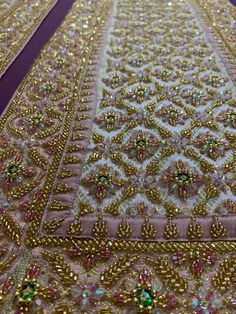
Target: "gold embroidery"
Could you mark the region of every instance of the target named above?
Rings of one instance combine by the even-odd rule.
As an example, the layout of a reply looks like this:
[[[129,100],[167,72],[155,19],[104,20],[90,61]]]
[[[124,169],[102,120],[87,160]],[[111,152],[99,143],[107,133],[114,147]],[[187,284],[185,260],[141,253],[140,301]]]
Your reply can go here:
[[[4,72],[6,68],[21,49],[28,39],[29,37],[42,20],[47,12],[55,5],[56,1],[54,0],[40,1],[36,4],[31,2],[27,0],[23,0],[18,3],[10,9],[7,13],[1,20],[1,31],[0,66],[0,72]],[[21,32],[19,32],[19,28],[21,28]],[[8,48],[10,44],[11,49]],[[31,23],[28,22],[31,20]]]
[[[54,302],[48,302],[50,313],[72,312],[72,308],[81,312],[101,313],[121,311],[126,306],[134,311],[143,310],[144,301],[148,300],[147,312],[169,309],[186,313],[193,312],[197,306],[211,300],[211,294],[201,299],[205,292],[200,291],[209,282],[208,275],[213,279],[213,293],[217,294],[221,284],[227,295],[216,299],[217,310],[226,313],[234,310],[234,299],[228,288],[234,281],[234,266],[231,261],[232,253],[236,246],[235,241],[215,241],[226,236],[227,231],[221,219],[226,211],[234,216],[235,206],[230,194],[219,200],[218,194],[235,190],[235,184],[226,185],[234,179],[234,150],[232,145],[221,163],[223,171],[214,165],[219,158],[214,149],[219,148],[218,141],[207,133],[203,133],[203,146],[198,147],[198,132],[200,128],[219,133],[229,145],[233,144],[234,132],[220,131],[222,126],[234,128],[234,120],[232,111],[218,115],[223,110],[222,103],[231,109],[235,106],[231,93],[226,90],[231,84],[212,54],[212,50],[200,35],[200,31],[184,2],[157,3],[162,9],[154,11],[156,3],[127,1],[121,0],[118,4],[107,55],[108,62],[103,79],[105,86],[98,108],[105,113],[104,120],[94,122],[90,144],[87,143],[86,127],[92,117],[89,111],[94,104],[94,93],[91,87],[96,81],[96,63],[110,5],[109,1],[96,1],[92,4],[76,2],[58,36],[74,49],[60,56],[57,47],[65,47],[54,39],[48,44],[56,55],[52,58],[46,47],[37,63],[42,67],[46,68],[51,77],[38,78],[36,63],[0,122],[4,132],[6,125],[17,143],[12,150],[5,150],[1,139],[1,158],[7,173],[11,173],[11,161],[19,162],[12,175],[14,185],[7,194],[13,199],[9,213],[2,215],[2,222],[9,215],[8,227],[0,227],[13,241],[19,242],[21,237],[21,226],[12,222],[11,218],[27,210],[37,215],[26,228],[24,236],[26,246],[31,250],[31,256],[24,255],[26,265],[38,258],[50,275],[48,281],[33,269],[26,269],[25,276],[32,283],[36,280],[40,286],[39,291],[33,284],[32,306],[38,306],[37,311],[45,311],[48,293]],[[15,180],[25,166],[15,159],[15,151],[22,150],[27,147],[26,152],[32,155],[36,170],[33,178],[22,183]],[[53,59],[56,63],[51,67],[59,70],[57,77],[76,72],[66,83],[56,79],[45,62]],[[184,236],[182,229],[178,231],[178,219],[188,219],[195,215]],[[79,192],[73,208],[66,203],[62,195],[70,196],[79,188]],[[91,305],[85,296],[94,294],[102,296]],[[114,230],[110,221],[112,215],[118,215],[119,222]],[[16,282],[21,282],[20,291],[25,290],[22,270]],[[73,178],[82,174],[80,186],[71,183]],[[86,309],[81,307],[79,290],[83,294],[82,299],[90,308]],[[128,53],[136,46],[143,46],[143,52]],[[210,224],[207,216],[213,216],[216,212],[219,217]],[[204,238],[209,232],[214,241],[204,243]],[[40,110],[34,107],[40,102],[40,109],[46,107],[45,97],[50,104],[48,108]],[[89,287],[89,278],[101,287]],[[163,104],[174,106],[159,112]],[[22,209],[18,212],[14,206],[18,200]],[[159,217],[166,220],[159,229]],[[209,230],[202,224],[203,218],[208,222]],[[158,36],[160,42],[158,46],[152,40]],[[78,25],[78,16],[83,19],[82,27]],[[187,48],[181,51],[182,59],[178,57],[178,49]],[[118,64],[123,57],[128,65]],[[86,159],[76,154],[87,152]],[[159,296],[155,294],[154,284],[160,291]],[[144,74],[141,70],[144,65],[149,65]],[[137,204],[142,203],[139,198],[145,198],[141,209]],[[135,221],[134,228],[130,228],[138,215],[142,218]],[[179,234],[186,242],[177,241]],[[174,132],[176,125],[180,130],[178,135]],[[70,64],[74,64],[77,71],[72,71]],[[26,136],[30,143],[21,143]],[[133,235],[143,241],[131,240]],[[75,39],[72,34],[77,31],[79,36]],[[158,241],[162,236],[169,241]],[[96,239],[83,238],[85,234]],[[229,256],[226,261],[221,262],[225,255]],[[15,114],[16,107],[23,109]],[[194,75],[186,75],[195,69]],[[189,27],[179,26],[186,22]],[[156,152],[151,151],[151,142]],[[48,252],[41,250],[47,246]],[[145,35],[139,33],[143,28]],[[119,40],[124,39],[124,46]]]

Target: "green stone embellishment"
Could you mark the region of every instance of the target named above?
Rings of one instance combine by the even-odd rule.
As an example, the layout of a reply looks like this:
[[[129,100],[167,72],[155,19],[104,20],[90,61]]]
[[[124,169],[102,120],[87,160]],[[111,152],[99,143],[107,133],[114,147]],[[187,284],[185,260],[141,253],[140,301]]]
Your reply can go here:
[[[17,165],[10,165],[9,167],[8,165],[7,172],[10,174],[14,174],[18,172],[19,166]]]
[[[47,92],[51,91],[52,87],[52,85],[50,83],[46,82],[42,84],[42,87],[45,92]]]
[[[19,295],[19,298],[25,301],[30,301],[34,298],[35,294],[36,288],[34,284],[24,284],[22,288]]]
[[[22,284],[18,286],[16,293],[16,295],[17,299],[20,304],[31,304],[34,298],[37,294],[37,292],[39,285],[33,280],[27,279],[26,278]]]
[[[109,123],[114,123],[115,119],[115,115],[109,114],[105,117],[106,122]]]
[[[12,163],[10,164],[6,167],[5,174],[9,177],[15,178],[20,172],[21,170],[21,168],[20,164]]]
[[[186,172],[179,172],[181,173],[177,173],[176,177],[178,181],[179,181],[184,184],[186,183],[190,183],[191,182],[191,178],[190,174],[189,174]]]
[[[146,140],[144,139],[141,139],[137,140],[136,144],[139,148],[143,148],[146,147]]]
[[[43,122],[44,119],[42,115],[33,115],[35,116],[30,117],[28,121],[29,121],[30,124],[34,126],[37,126],[44,123]]]
[[[99,176],[98,179],[98,183],[101,185],[109,185],[110,183],[110,181],[108,177],[106,176]]]
[[[153,306],[154,301],[154,297],[152,291],[149,289],[143,289],[141,288],[136,291],[136,295],[135,296],[137,301],[137,305],[142,308],[148,308]]]

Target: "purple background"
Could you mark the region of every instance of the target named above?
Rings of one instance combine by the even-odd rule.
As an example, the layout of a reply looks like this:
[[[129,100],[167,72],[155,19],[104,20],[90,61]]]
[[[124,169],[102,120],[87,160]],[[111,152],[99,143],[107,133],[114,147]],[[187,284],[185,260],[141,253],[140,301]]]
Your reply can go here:
[[[57,4],[45,19],[40,26],[32,38],[20,54],[6,72],[0,80],[0,115],[11,99],[14,93],[18,87],[29,70],[30,67],[39,53],[41,48],[47,43],[49,39],[61,23],[74,1],[75,0],[59,0]],[[236,5],[236,0],[230,0],[230,2]]]
[[[14,93],[29,70],[35,59],[38,55],[41,49],[62,22],[64,18],[72,4],[73,4],[74,0],[59,0],[53,9],[49,14],[44,20],[32,38],[20,54],[6,72],[0,80],[0,115],[11,99]]]

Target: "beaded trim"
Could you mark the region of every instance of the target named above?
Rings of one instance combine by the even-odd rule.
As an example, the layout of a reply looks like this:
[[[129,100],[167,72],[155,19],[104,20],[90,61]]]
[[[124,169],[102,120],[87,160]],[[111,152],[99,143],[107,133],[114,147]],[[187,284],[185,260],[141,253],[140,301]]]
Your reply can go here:
[[[57,0],[53,0],[39,1],[32,3],[32,1],[27,0],[23,0],[16,3],[7,11],[1,19],[0,32],[1,32],[0,39],[1,46],[0,49],[0,77],[2,76],[10,65],[20,53],[48,13],[50,12],[57,2]],[[18,30],[21,29],[21,32]]]
[[[20,5],[21,1],[12,0],[12,1],[8,2],[10,1],[4,1],[4,2],[0,4],[1,5],[0,8],[1,13],[0,14],[2,20],[4,19],[15,11],[16,8]]]
[[[234,18],[236,10],[234,6],[228,2],[224,2],[219,5],[214,1],[209,0],[207,1],[201,1],[189,0],[190,3],[195,9],[199,14],[199,17],[203,23],[207,31],[210,35],[210,39],[213,45],[216,49],[225,65],[234,83],[236,82],[236,69],[235,38],[235,18]]]

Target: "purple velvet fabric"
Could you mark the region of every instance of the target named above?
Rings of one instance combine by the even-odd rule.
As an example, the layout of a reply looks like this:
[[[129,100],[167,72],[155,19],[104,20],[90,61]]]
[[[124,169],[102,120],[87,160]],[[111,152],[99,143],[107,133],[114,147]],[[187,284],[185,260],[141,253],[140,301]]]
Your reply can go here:
[[[74,1],[75,0],[59,0],[54,8],[44,20],[32,38],[17,58],[9,68],[0,81],[0,114],[2,113],[14,94],[17,88],[20,84],[27,73],[30,67],[33,63],[35,59],[38,55],[42,47],[47,43],[49,39],[61,23]]]

